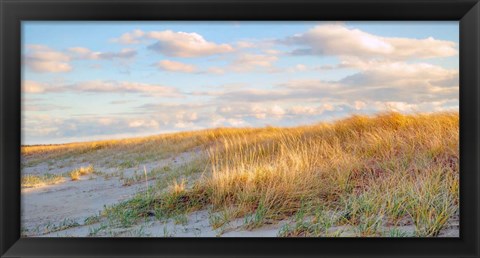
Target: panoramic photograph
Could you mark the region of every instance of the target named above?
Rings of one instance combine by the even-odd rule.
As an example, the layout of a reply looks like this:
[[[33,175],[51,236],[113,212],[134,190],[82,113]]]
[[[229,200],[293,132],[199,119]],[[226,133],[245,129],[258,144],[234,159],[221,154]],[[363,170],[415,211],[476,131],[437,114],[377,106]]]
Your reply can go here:
[[[23,21],[22,26],[22,60],[21,237],[30,237],[387,237],[459,237],[459,21],[422,22],[278,21],[193,21],[101,22]]]

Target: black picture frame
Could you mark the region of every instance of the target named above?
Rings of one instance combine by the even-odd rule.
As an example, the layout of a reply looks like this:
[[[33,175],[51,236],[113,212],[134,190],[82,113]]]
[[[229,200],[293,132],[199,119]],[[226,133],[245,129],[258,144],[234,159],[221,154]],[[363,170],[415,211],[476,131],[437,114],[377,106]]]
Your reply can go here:
[[[0,257],[7,257],[308,257],[479,257],[480,184],[479,177],[480,121],[479,117],[480,105],[480,3],[476,0],[276,0],[123,0],[115,1],[95,0],[0,0],[1,32],[0,54],[1,58],[0,119]],[[20,153],[21,133],[20,129],[21,115],[20,103],[21,89],[21,22],[29,20],[90,20],[95,21],[118,20],[386,20],[429,20],[458,20],[460,24],[460,153],[460,238],[221,238],[39,238],[20,238]]]

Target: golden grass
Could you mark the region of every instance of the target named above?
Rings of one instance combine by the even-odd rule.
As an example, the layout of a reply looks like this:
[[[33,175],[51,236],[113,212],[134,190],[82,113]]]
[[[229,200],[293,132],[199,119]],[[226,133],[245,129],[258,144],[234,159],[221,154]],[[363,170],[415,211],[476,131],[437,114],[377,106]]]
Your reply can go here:
[[[182,151],[186,149],[207,143],[211,143],[218,139],[231,135],[244,135],[261,131],[263,129],[249,128],[240,128],[236,129],[230,128],[219,128],[213,129],[166,134],[144,137],[131,138],[115,140],[107,140],[64,144],[46,145],[28,145],[22,146],[21,151],[23,157],[28,157],[34,155],[53,155],[55,154],[62,155],[66,153],[86,153],[97,150],[104,149],[126,149],[143,147],[141,148],[151,147],[155,145],[169,145],[172,151],[178,150]]]
[[[163,186],[153,190],[150,195],[139,195],[131,200],[107,209],[105,213],[121,217],[122,225],[130,225],[134,219],[141,217],[153,210],[160,214],[170,215],[209,207],[221,217],[212,219],[215,225],[220,226],[236,218],[245,218],[245,228],[250,229],[270,222],[306,214],[300,218],[314,217],[309,223],[299,220],[294,228],[288,228],[282,231],[284,236],[299,235],[306,236],[329,235],[328,226],[346,225],[355,228],[357,235],[366,236],[405,235],[401,232],[384,233],[381,228],[395,226],[406,220],[414,224],[416,236],[436,236],[451,216],[458,211],[459,163],[459,113],[443,113],[404,115],[397,113],[386,113],[375,116],[354,116],[336,122],[290,128],[223,128],[129,139],[47,146],[23,146],[22,155],[39,161],[91,152],[96,156],[105,152],[121,160],[122,153],[134,154],[140,159],[165,155],[174,155],[196,148],[203,149],[208,157],[205,174],[190,187],[178,177],[166,192]]]
[[[25,188],[31,188],[38,187],[46,185],[56,184],[64,181],[63,177],[59,175],[50,174],[46,174],[41,176],[35,175],[28,175],[22,176],[21,181],[21,186]]]
[[[262,129],[247,128],[239,129],[219,128],[206,130],[157,135],[146,137],[131,138],[116,140],[108,140],[67,144],[49,145],[22,146],[21,150],[23,166],[33,166],[43,162],[49,162],[81,157],[91,162],[97,162],[103,158],[106,158],[107,162],[117,163],[117,167],[133,167],[149,160],[156,160],[173,156],[180,153],[202,146],[207,146],[216,142],[217,140],[230,135],[244,135],[253,134]],[[115,156],[115,159],[111,160],[110,156]],[[113,164],[102,164],[108,166]]]
[[[87,175],[93,173],[94,171],[94,169],[92,165],[90,165],[86,167],[81,167],[70,172],[69,174],[71,178],[72,182],[73,181],[79,180],[81,176]]]
[[[262,225],[265,221],[285,219],[296,213],[306,202],[311,212],[320,207],[338,212],[337,223],[355,227],[360,235],[370,236],[381,235],[380,225],[396,225],[399,220],[406,218],[414,222],[417,236],[435,236],[458,208],[458,196],[459,122],[457,113],[403,115],[396,113],[386,113],[375,117],[355,116],[335,123],[293,128],[266,128],[249,135],[229,134],[219,139],[219,144],[212,145],[208,150],[212,171],[195,184],[193,188],[180,194],[176,186],[171,194],[190,203],[211,205],[215,209],[221,210],[227,208],[236,210],[233,217],[254,217],[259,223],[250,223],[253,227]]]

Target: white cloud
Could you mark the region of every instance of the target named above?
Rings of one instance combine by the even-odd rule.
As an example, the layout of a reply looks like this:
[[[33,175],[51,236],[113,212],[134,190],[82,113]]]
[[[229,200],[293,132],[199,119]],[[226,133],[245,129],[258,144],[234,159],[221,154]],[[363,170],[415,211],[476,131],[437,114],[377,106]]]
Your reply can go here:
[[[372,87],[381,86],[386,87],[421,88],[444,87],[458,87],[458,70],[454,69],[448,69],[438,66],[426,63],[416,63],[410,64],[402,62],[379,62],[375,63],[368,63],[355,66],[363,71],[356,74],[343,78],[340,82],[344,84],[354,85],[366,87]]]
[[[239,119],[235,119],[229,118],[231,119],[227,119],[226,122],[230,125],[236,127],[242,126],[246,126],[248,124],[243,120]]]
[[[251,111],[251,115],[258,119],[266,119],[268,111],[267,108],[263,107],[259,105],[254,105],[250,107]],[[232,108],[229,107],[227,110],[225,110],[227,113],[232,111]]]
[[[269,118],[276,118],[274,119],[282,118],[286,113],[284,108],[277,104],[270,105],[256,104],[252,104],[238,103],[232,106],[234,107],[233,109],[231,105],[225,108],[224,107],[221,113],[224,114],[232,115],[238,118],[249,117],[253,117],[257,119],[261,119],[261,120]]]
[[[310,115],[317,114],[317,110],[315,107],[307,106],[294,106],[290,108],[291,113],[297,115],[303,115],[307,114]]]
[[[306,71],[308,69],[307,66],[306,66],[302,64],[297,64],[295,67],[296,70],[299,71]]]
[[[364,109],[367,105],[365,102],[361,101],[355,101],[354,104],[355,109],[358,110]]]
[[[73,68],[70,62],[75,59],[80,60],[102,60],[125,59],[130,59],[137,55],[136,49],[123,49],[117,52],[96,52],[84,47],[77,47],[69,48],[65,51],[60,51],[52,49],[50,47],[42,45],[28,45],[24,58],[26,67],[35,72],[45,72],[58,73],[69,72],[73,70]]]
[[[69,62],[72,59],[67,55],[59,51],[54,50],[46,46],[42,45],[28,45],[26,48],[26,53],[24,57],[25,65],[31,70],[37,72],[50,72],[57,73],[68,72],[72,70],[72,68]]]
[[[153,120],[136,119],[131,121],[128,124],[129,127],[133,128],[137,128],[141,127],[146,128],[157,128],[159,127],[159,123],[157,121]]]
[[[46,86],[43,84],[38,82],[27,80],[26,81],[22,81],[22,91],[25,93],[41,93],[45,91]]]
[[[102,117],[98,119],[98,123],[105,126],[112,125],[115,121],[116,120],[112,118]]]
[[[400,112],[415,111],[417,108],[417,104],[412,104],[404,102],[394,101],[388,101],[386,102],[375,102],[375,105],[379,110],[380,108],[381,110],[383,105],[383,109],[392,110],[393,111]]]
[[[122,138],[143,135],[149,135],[158,133],[161,128],[162,123],[154,118],[148,116],[144,116],[137,118],[118,116],[87,115],[77,117],[75,116],[64,118],[55,117],[50,115],[28,113],[22,124],[22,129],[26,134],[27,138],[22,138],[23,144],[33,142],[52,143],[79,141],[102,139],[111,139],[116,136]],[[50,139],[46,142],[45,139]]]
[[[191,73],[196,71],[196,67],[194,65],[186,64],[185,63],[168,60],[162,60],[156,64],[157,67],[163,70],[175,72],[178,72]]]
[[[22,88],[30,99],[36,94],[57,92],[74,94],[87,99],[94,94],[114,96],[115,100],[109,99],[106,103],[117,104],[121,113],[83,118],[33,119],[27,126],[32,135],[48,135],[52,139],[62,139],[70,137],[88,138],[97,135],[134,134],[146,134],[224,126],[293,126],[342,117],[353,113],[370,114],[388,109],[402,112],[458,110],[458,70],[427,63],[428,58],[456,56],[457,52],[455,43],[430,38],[418,39],[383,37],[337,24],[318,26],[307,32],[290,37],[282,42],[289,45],[275,50],[275,45],[261,46],[259,42],[242,41],[226,44],[211,42],[196,33],[165,31],[146,32],[138,30],[124,34],[114,41],[125,44],[147,43],[149,48],[166,56],[189,58],[194,57],[206,57],[204,66],[194,65],[189,62],[167,57],[157,59],[156,67],[167,71],[200,74],[191,79],[196,85],[181,84],[187,92],[179,92],[180,87],[172,87],[153,82],[93,80],[73,83],[44,83],[27,80],[23,81]],[[35,71],[52,72],[65,72],[72,69],[70,63],[75,60],[129,60],[138,54],[135,49],[129,49],[107,52],[100,52],[81,47],[69,48],[59,51],[43,46],[29,46],[25,55],[28,68]],[[339,63],[319,64],[315,66],[313,60],[290,56],[285,54],[293,45],[295,54],[330,55],[338,57]],[[40,103],[28,103],[21,107],[34,114],[46,111],[57,110],[62,107]],[[221,82],[204,80],[205,74],[223,74]],[[280,72],[304,72],[300,75],[294,74],[252,74],[256,72]],[[64,95],[50,94],[52,103]],[[330,73],[326,70],[349,68],[338,72]],[[203,85],[193,88],[199,83],[204,84],[217,83],[222,85]],[[153,79],[144,70],[145,80]],[[232,53],[219,57],[211,55]],[[227,73],[246,73],[232,76]],[[181,102],[172,98],[183,98]],[[60,77],[58,81],[68,79]],[[454,59],[447,59],[448,64]]]
[[[309,116],[315,115],[319,115],[325,112],[326,111],[332,111],[336,108],[333,105],[329,104],[322,104],[324,105],[316,106],[310,106],[298,105],[291,107],[288,111],[289,114],[294,115],[311,115]]]
[[[339,83],[335,81],[325,81],[317,79],[293,79],[285,82],[279,83],[279,86],[283,88],[287,88],[292,90],[296,90],[315,89],[320,91],[329,92],[334,92],[339,89]]]
[[[148,46],[148,48],[155,51],[163,54],[167,56],[180,57],[186,57],[186,58],[207,56],[232,52],[236,49],[229,44],[220,44],[208,41],[200,34],[193,32],[189,33],[179,31],[177,32],[169,30],[161,31],[150,31],[146,32],[141,30],[133,30],[135,31],[124,33],[118,38],[112,39],[112,41],[124,44],[137,44],[154,39],[156,42]],[[241,41],[236,44],[238,48],[250,48],[254,46],[251,42]]]
[[[394,101],[411,103],[442,100],[443,99],[458,98],[459,87],[458,73],[457,69],[449,69],[426,63],[382,62],[374,65],[367,65],[359,68],[359,72],[334,81],[328,81],[316,79],[295,79],[280,83],[269,89],[250,88],[238,89],[225,89],[203,93],[201,94],[214,97],[219,101],[227,103],[271,103],[275,101],[312,103],[320,101],[353,103],[360,101],[351,107],[362,111],[365,107],[360,102],[375,101]]]
[[[443,100],[424,102],[411,103],[399,101],[388,101],[384,102],[380,101],[375,101],[371,102],[371,106],[376,110],[388,110],[405,113],[428,111],[458,111],[459,105],[458,99],[443,99]]]
[[[285,110],[281,107],[278,105],[274,105],[271,109],[271,114],[276,117],[283,117],[281,116],[285,115]]]
[[[195,124],[191,122],[190,122],[178,121],[180,122],[176,122],[174,125],[175,128],[183,129],[186,128],[195,128]]]
[[[77,59],[90,59],[95,60],[93,59],[98,59],[100,52],[94,52],[91,50],[87,48],[81,47],[73,47],[68,49],[69,53],[70,51],[70,55]]]
[[[296,65],[295,65],[286,69],[286,71],[291,73],[298,72],[304,72],[309,70],[309,69],[306,65],[302,64],[298,64]]]
[[[447,98],[458,96],[459,76],[457,69],[448,69],[435,65],[424,63],[384,62],[365,62],[354,66],[360,71],[336,81],[326,81],[315,79],[292,80],[279,84],[280,89],[288,89],[287,94],[283,91],[279,90],[270,94],[264,94],[265,98],[285,97],[305,99],[311,96],[345,99],[352,101],[363,101],[357,97],[381,100],[389,99],[393,100],[414,102],[419,101]],[[258,98],[261,95],[256,94]]]
[[[193,128],[194,126],[194,122],[198,120],[199,118],[197,112],[193,112],[188,110],[177,110],[174,115],[174,116],[175,124],[174,126],[177,128],[184,128],[188,127]]]
[[[224,68],[216,67],[211,67],[205,70],[206,73],[219,74],[225,74],[226,72],[243,73],[257,71],[275,72],[280,69],[274,68],[274,64],[278,59],[278,57],[273,55],[269,55],[246,53],[242,53],[237,55],[233,61]],[[302,65],[298,65],[293,68],[296,69],[307,69]]]
[[[235,49],[228,44],[217,44],[206,40],[200,35],[196,33],[176,32],[168,30],[164,31],[153,31],[145,33],[145,37],[158,41],[148,47],[150,49],[168,56],[181,57],[200,57],[231,52]]]
[[[256,68],[268,68],[272,67],[273,63],[277,61],[278,59],[277,57],[272,55],[250,54],[240,54],[236,59],[231,65],[231,70],[238,72],[242,72],[254,70]]]
[[[117,52],[96,52],[91,50],[87,48],[79,47],[68,48],[68,53],[70,54],[72,58],[76,59],[97,60],[101,60],[124,59],[128,59],[132,58],[137,55],[137,51],[133,49],[130,49],[126,48],[121,50]]]
[[[24,81],[22,89],[24,93],[31,93],[31,94],[48,92],[65,93],[71,92],[78,93],[115,93],[122,94],[135,93],[147,96],[164,97],[169,97],[178,98],[183,97],[182,93],[176,88],[162,85],[125,81],[108,81],[96,80],[94,81],[87,81],[70,84],[58,84],[46,87],[44,84],[33,81]]]
[[[35,94],[49,93],[56,92],[63,92],[65,88],[54,83],[46,83],[29,80],[23,80],[22,83],[22,93]]]
[[[132,58],[137,55],[137,51],[133,49],[123,49],[117,52],[100,52],[98,55],[98,59],[110,60],[115,59],[128,59]]]
[[[124,44],[136,44],[141,43],[142,37],[144,37],[146,33],[141,30],[134,30],[134,31],[122,34],[119,38],[111,40],[114,42],[116,42]]]
[[[249,123],[242,119],[236,118],[226,118],[222,116],[220,116],[216,114],[212,114],[209,118],[210,121],[209,126],[212,127],[226,127],[224,126],[233,127],[242,127],[249,126]]]
[[[181,95],[176,88],[166,86],[151,84],[135,82],[121,81],[88,81],[70,85],[64,86],[64,90],[70,90],[78,92],[117,93],[141,93],[145,95],[161,97],[181,97]]]
[[[340,24],[327,24],[317,26],[302,34],[298,34],[288,38],[282,42],[287,44],[304,46],[306,48],[297,49],[292,53],[297,54],[313,54],[370,58],[382,58],[396,60],[412,58],[425,58],[444,57],[457,55],[458,51],[455,48],[455,43],[450,41],[438,40],[431,37],[423,39],[404,38],[394,37],[384,37],[371,34],[358,29],[352,29]]]

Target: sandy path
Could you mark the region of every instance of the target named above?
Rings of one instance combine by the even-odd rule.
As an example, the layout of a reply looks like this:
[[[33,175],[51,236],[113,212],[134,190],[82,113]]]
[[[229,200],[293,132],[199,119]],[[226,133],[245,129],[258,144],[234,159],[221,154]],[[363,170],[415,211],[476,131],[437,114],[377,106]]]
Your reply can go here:
[[[144,188],[143,184],[134,185],[127,187],[123,187],[121,181],[116,179],[106,180],[100,176],[93,179],[89,179],[85,176],[78,181],[68,181],[60,184],[31,189],[26,189],[22,191],[22,226],[35,234],[41,233],[44,226],[49,224],[53,224],[57,225],[65,220],[82,224],[87,217],[95,215],[102,211],[105,205],[112,205],[120,201],[125,200]],[[35,231],[39,226],[41,231],[36,233]]]
[[[99,237],[153,237],[276,237],[280,228],[287,222],[283,221],[279,223],[268,225],[252,230],[246,230],[242,228],[243,223],[243,219],[238,219],[230,223],[224,229],[212,229],[209,220],[209,214],[207,210],[190,213],[185,224],[176,224],[173,219],[164,222],[155,220],[146,221],[129,228],[108,228],[101,231],[94,236]],[[91,225],[74,227],[64,230],[49,233],[39,236],[44,237],[64,237],[69,236],[86,237],[97,228],[101,227],[101,223],[97,223]]]
[[[60,183],[52,185],[46,185],[34,188],[22,188],[21,197],[22,210],[21,215],[23,236],[39,236],[53,231],[57,232],[60,227],[68,227],[77,225],[82,226],[86,218],[98,215],[104,208],[130,198],[137,193],[146,190],[145,181],[141,180],[130,185],[125,185],[116,168],[95,167],[95,169],[101,171],[101,175],[94,174],[83,176],[78,181],[71,181],[69,177]],[[143,166],[149,171],[155,168],[161,168],[168,165],[174,167],[187,163],[197,156],[198,152],[186,152],[176,157],[147,163],[138,168],[123,169],[123,176],[130,177],[139,171],[143,170]],[[26,168],[21,173],[41,175],[46,173],[59,174],[67,172],[79,167],[89,165],[84,163],[66,166],[59,168],[49,168],[44,162],[35,166]],[[78,236],[86,236],[84,229]],[[153,180],[149,180],[149,185],[153,185]]]

